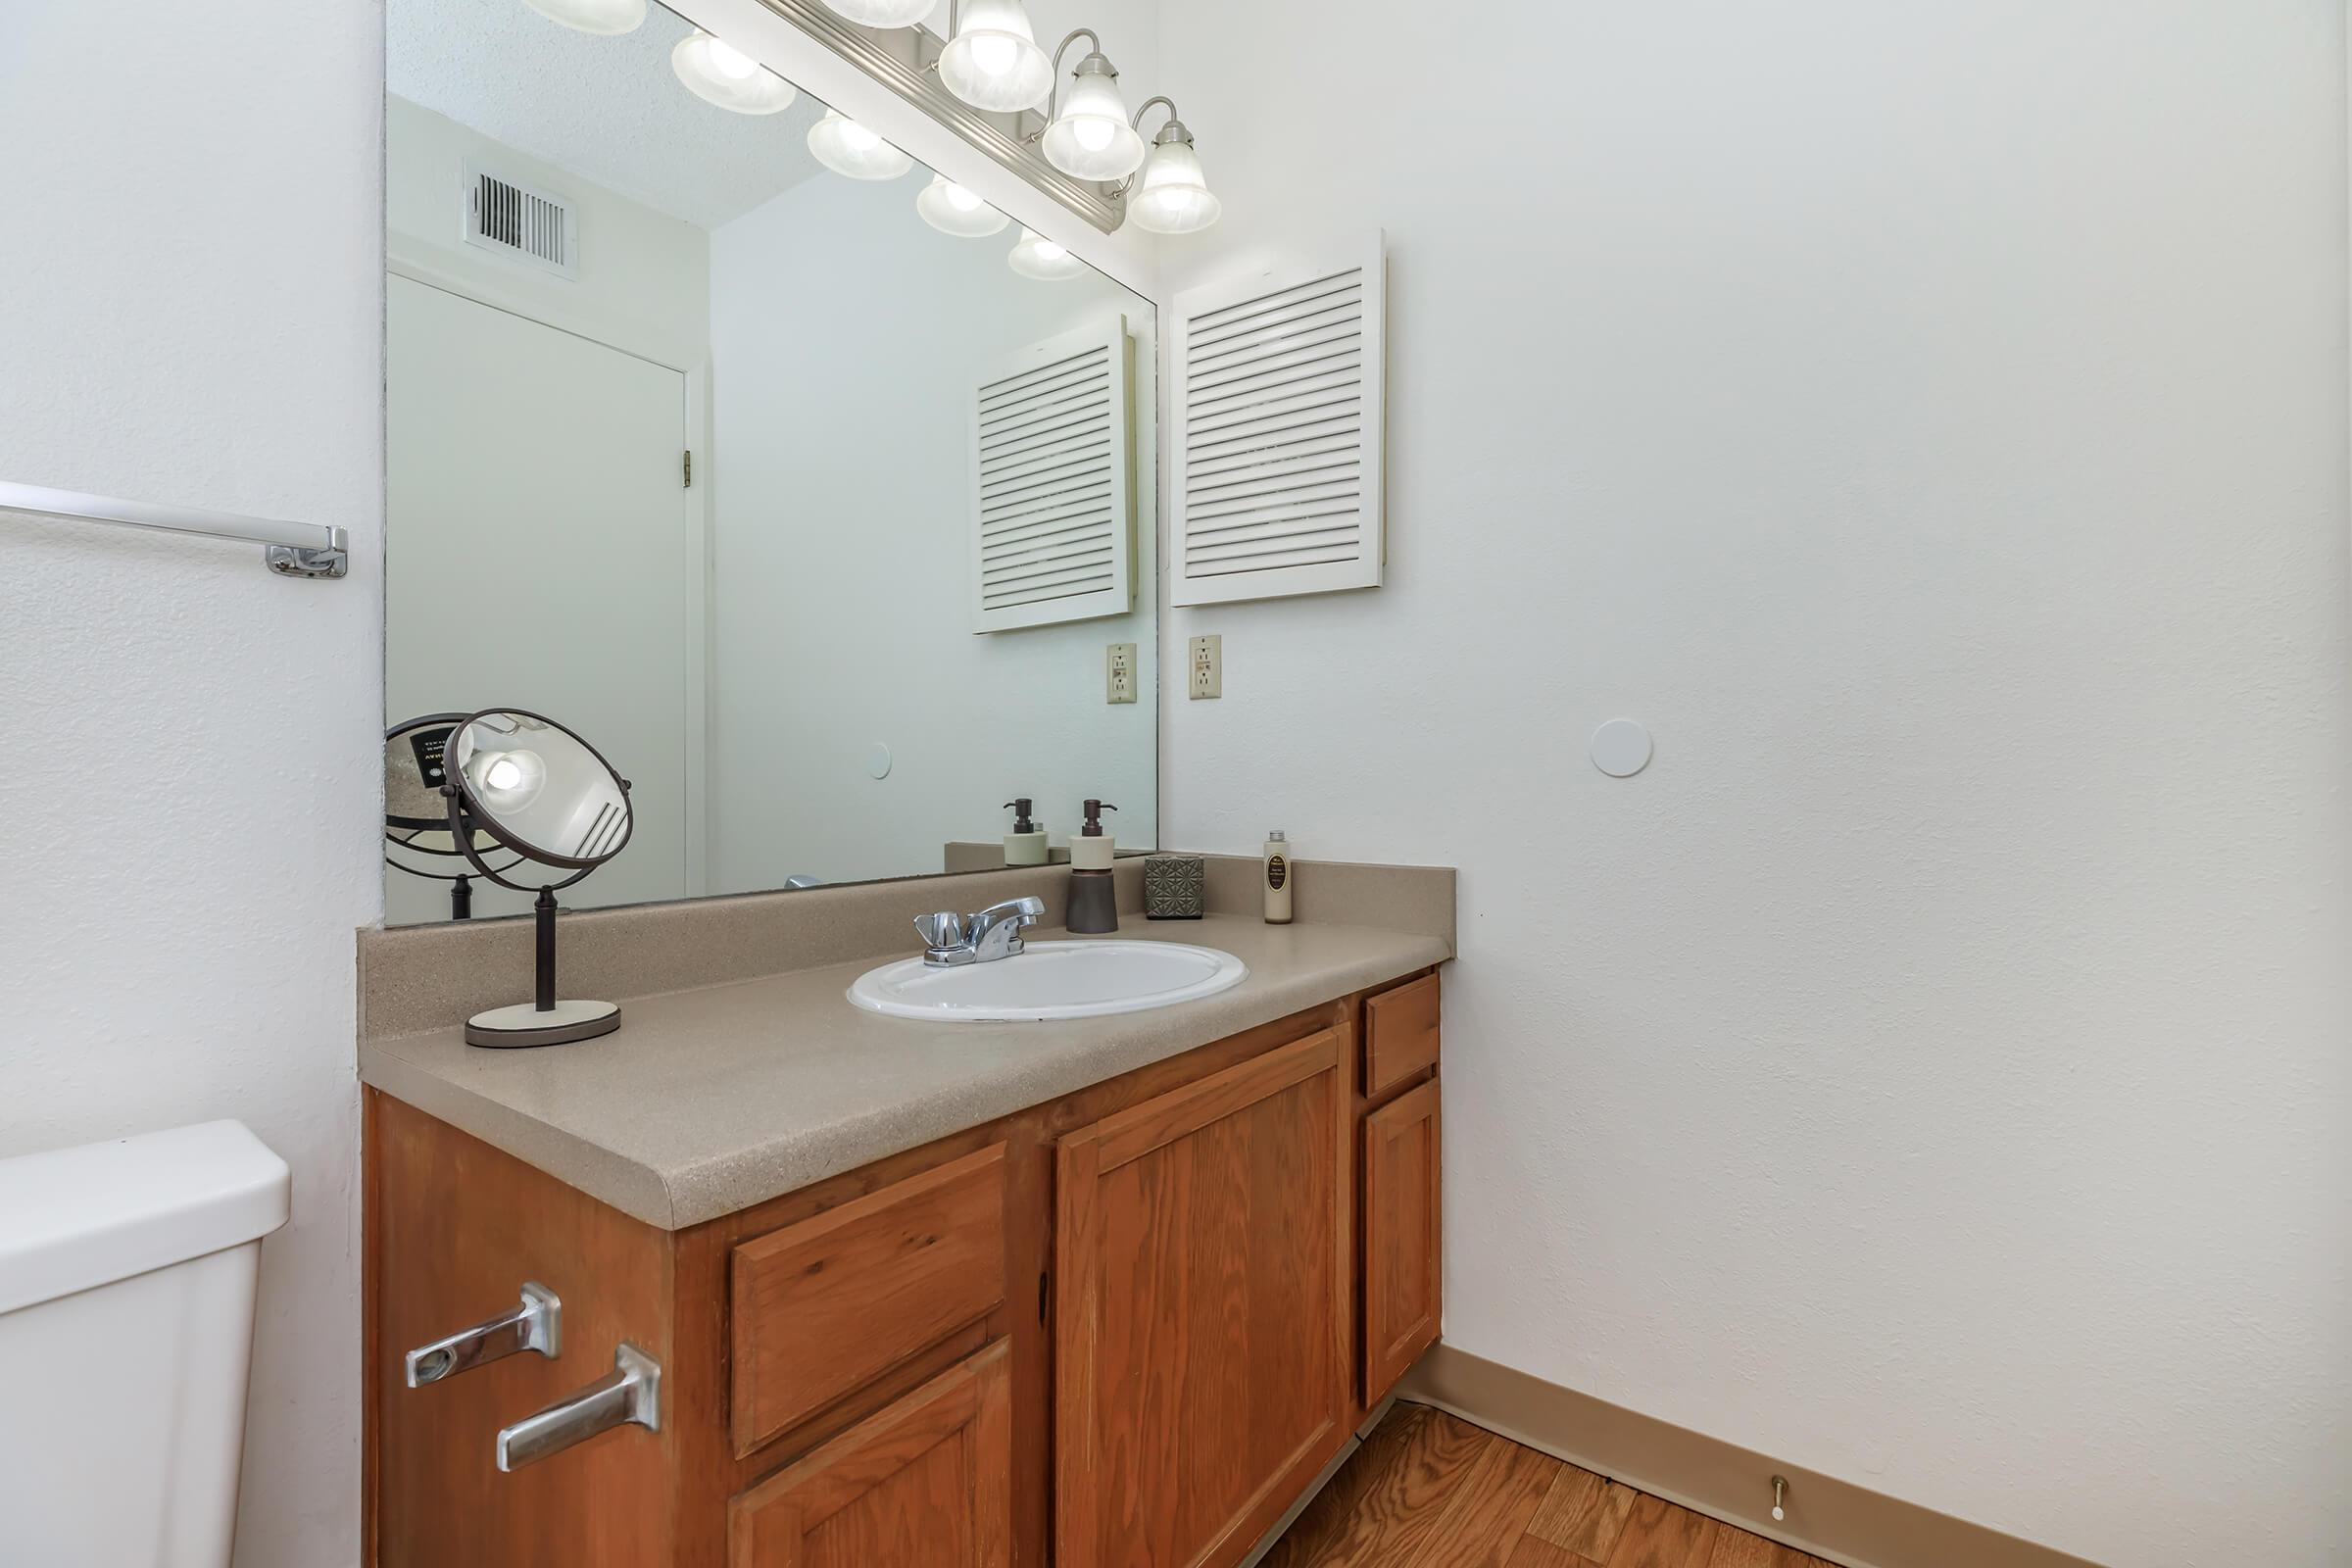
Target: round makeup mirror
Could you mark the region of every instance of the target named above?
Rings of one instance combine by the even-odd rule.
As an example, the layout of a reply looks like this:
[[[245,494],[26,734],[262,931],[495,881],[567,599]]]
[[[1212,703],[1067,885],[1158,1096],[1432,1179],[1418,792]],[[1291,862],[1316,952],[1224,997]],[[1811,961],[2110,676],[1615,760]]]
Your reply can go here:
[[[535,1001],[476,1013],[466,1026],[468,1043],[486,1047],[541,1046],[595,1038],[617,1029],[621,1009],[608,1002],[558,1000],[555,983],[555,892],[583,878],[625,848],[633,825],[628,784],[585,739],[546,716],[514,709],[492,709],[460,717],[443,736],[439,760],[446,839],[481,876],[523,892],[537,885]],[[524,861],[564,874],[514,880]],[[517,858],[494,867],[490,856],[502,849]]]

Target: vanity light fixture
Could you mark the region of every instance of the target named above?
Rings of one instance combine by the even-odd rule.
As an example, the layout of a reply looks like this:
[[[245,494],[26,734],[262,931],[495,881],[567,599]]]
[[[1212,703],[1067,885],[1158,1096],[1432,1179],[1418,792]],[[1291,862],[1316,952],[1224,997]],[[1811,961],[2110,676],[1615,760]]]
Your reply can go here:
[[[1164,96],[1154,96],[1137,109],[1134,123],[1138,128],[1145,114],[1155,105],[1165,105],[1169,117],[1158,131],[1136,178],[1129,182],[1126,192],[1128,217],[1145,230],[1165,234],[1193,233],[1217,221],[1222,203],[1208,188],[1190,132],[1178,118],[1175,103]]]
[[[798,90],[747,55],[699,28],[676,45],[671,54],[671,65],[680,81],[699,97],[718,107],[742,114],[760,116],[775,114],[792,105]]]
[[[1018,273],[1037,280],[1055,281],[1073,277],[1087,270],[1087,265],[1057,243],[1045,238],[1024,225],[1020,238],[1008,256],[1008,265]]]
[[[808,144],[812,155],[828,169],[847,177],[863,180],[887,180],[899,178],[912,168],[912,159],[860,124],[830,108],[808,131]]]
[[[1022,0],[969,0],[952,9],[952,36],[938,62],[940,79],[956,97],[978,109],[1010,114],[1042,106],[1049,98],[1054,85],[1054,66],[1037,44]]]
[[[916,203],[919,215],[936,230],[958,237],[985,237],[999,232],[1009,223],[1009,218],[948,177],[935,173],[931,183],[919,194]]]
[[[647,0],[523,0],[529,8],[550,20],[583,32],[600,35],[617,35],[632,31],[643,23],[648,13]]]
[[[936,8],[937,0],[823,0],[827,8],[848,21],[869,27],[888,29],[910,27],[918,24]]]
[[[1145,143],[1129,118],[1117,85],[1118,74],[1101,50],[1100,38],[1090,29],[1078,28],[1063,39],[1054,58],[1055,81],[1048,112],[1049,124],[1041,135],[1043,154],[1057,169],[1077,179],[1118,181],[1135,172],[1145,160]],[[1066,98],[1060,90],[1059,65],[1062,54],[1081,36],[1090,41],[1091,49],[1074,70]]]

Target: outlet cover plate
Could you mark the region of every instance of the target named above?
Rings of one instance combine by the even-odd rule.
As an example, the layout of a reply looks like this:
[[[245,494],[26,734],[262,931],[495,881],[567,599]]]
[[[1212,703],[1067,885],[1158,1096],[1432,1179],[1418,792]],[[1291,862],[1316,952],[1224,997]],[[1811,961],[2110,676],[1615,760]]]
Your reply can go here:
[[[1190,698],[1194,700],[1221,698],[1221,633],[1190,637],[1188,660]]]
[[[1137,700],[1137,676],[1138,644],[1131,642],[1106,644],[1105,678],[1105,702],[1111,705],[1134,704]]]

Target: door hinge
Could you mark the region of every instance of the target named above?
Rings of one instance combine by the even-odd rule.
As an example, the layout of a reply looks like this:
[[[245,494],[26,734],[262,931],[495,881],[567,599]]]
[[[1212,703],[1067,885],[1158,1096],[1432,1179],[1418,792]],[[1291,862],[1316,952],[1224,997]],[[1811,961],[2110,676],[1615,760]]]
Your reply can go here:
[[[693,481],[692,454],[691,449],[684,451],[682,458],[682,486],[691,488]]]

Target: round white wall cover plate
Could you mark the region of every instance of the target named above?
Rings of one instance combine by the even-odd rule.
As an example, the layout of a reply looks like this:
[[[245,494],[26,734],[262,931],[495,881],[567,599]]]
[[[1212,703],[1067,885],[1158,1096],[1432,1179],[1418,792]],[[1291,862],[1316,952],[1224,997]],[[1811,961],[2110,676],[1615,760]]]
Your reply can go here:
[[[1630,719],[1618,718],[1604,722],[1593,733],[1591,743],[1591,758],[1597,769],[1611,777],[1629,777],[1642,771],[1652,758],[1652,740],[1644,725]]]
[[[865,766],[870,777],[877,780],[885,779],[893,769],[893,755],[889,747],[882,743],[875,743],[867,755]]]

